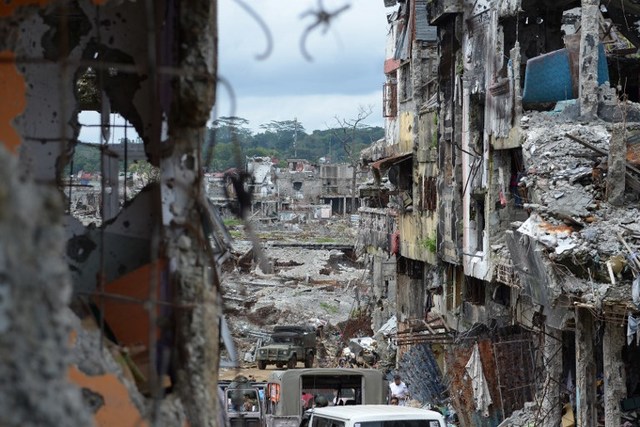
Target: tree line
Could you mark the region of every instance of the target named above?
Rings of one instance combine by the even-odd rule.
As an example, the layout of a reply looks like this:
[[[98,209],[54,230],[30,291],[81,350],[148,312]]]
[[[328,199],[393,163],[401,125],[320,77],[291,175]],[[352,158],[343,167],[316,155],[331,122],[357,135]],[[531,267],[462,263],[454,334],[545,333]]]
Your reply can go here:
[[[209,171],[223,171],[231,168],[244,166],[245,157],[271,157],[279,160],[281,165],[285,165],[287,159],[305,159],[315,164],[322,158],[333,163],[353,163],[353,153],[357,153],[384,136],[384,128],[368,126],[360,120],[354,123],[348,120],[336,118],[334,127],[323,130],[313,130],[309,134],[298,120],[271,121],[259,126],[260,131],[254,132],[249,127],[249,121],[240,117],[220,117],[209,127],[203,154],[209,161],[205,167]],[[87,144],[78,144],[75,149],[73,164],[73,171],[100,172],[100,149]]]

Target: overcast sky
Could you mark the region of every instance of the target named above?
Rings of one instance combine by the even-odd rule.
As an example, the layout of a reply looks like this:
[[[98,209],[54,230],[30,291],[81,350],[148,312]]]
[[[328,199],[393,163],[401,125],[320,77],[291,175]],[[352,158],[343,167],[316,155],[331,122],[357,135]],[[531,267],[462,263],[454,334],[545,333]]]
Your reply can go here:
[[[217,103],[212,114],[218,117],[234,115],[248,119],[251,130],[260,131],[259,126],[272,120],[299,120],[309,134],[313,130],[323,130],[336,125],[335,116],[346,119],[356,117],[360,106],[372,106],[372,113],[364,123],[374,126],[382,126],[382,94],[384,54],[387,30],[386,12],[394,9],[385,9],[383,0],[322,0],[329,14],[347,4],[351,6],[335,18],[326,32],[320,26],[308,34],[306,48],[313,61],[306,60],[300,50],[300,40],[305,28],[315,22],[315,16],[300,17],[306,12],[317,9],[319,0],[245,0],[269,27],[273,42],[271,54],[265,60],[257,60],[256,56],[266,52],[266,38],[259,25],[233,0],[219,0],[219,72],[231,85],[235,94],[235,111],[231,110],[230,95],[223,85],[219,85]],[[99,128],[81,127],[79,139],[85,142],[100,142]],[[100,115],[95,112],[82,112],[79,121],[85,124],[98,124]],[[111,142],[118,142],[124,135],[121,129],[113,128]],[[135,138],[135,132],[131,129],[128,138]],[[125,123],[121,117],[115,121],[119,125]]]
[[[308,132],[317,129],[324,129],[335,124],[334,117],[349,118],[356,116],[360,105],[373,107],[373,112],[366,122],[371,125],[382,125],[382,95],[384,51],[387,31],[386,12],[383,0],[323,0],[324,8],[330,13],[349,3],[350,7],[334,19],[325,34],[320,26],[311,32],[307,39],[307,50],[313,58],[312,63],[306,60],[300,50],[300,40],[305,28],[315,22],[314,15],[301,17],[304,13],[318,8],[318,0],[245,0],[263,19],[273,36],[273,48],[269,57],[261,61],[256,59],[266,48],[266,39],[257,23],[233,0],[219,0],[219,73],[231,84],[236,95],[236,115],[248,119],[252,129],[259,130],[259,125],[274,120],[292,120],[296,117]],[[219,88],[216,112],[218,117],[231,115],[229,95],[223,86]]]

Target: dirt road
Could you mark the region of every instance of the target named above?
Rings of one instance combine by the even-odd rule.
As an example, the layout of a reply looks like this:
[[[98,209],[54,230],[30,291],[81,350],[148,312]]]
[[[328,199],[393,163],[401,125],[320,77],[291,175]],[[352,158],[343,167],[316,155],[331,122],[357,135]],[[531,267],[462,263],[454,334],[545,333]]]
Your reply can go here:
[[[257,381],[266,381],[271,373],[271,372],[279,370],[275,365],[269,365],[265,370],[261,370],[256,367],[252,367],[235,369],[220,369],[219,376],[219,380],[232,380],[238,375],[243,375],[249,378],[252,376]],[[299,362],[297,368],[299,369],[303,368],[303,362]]]

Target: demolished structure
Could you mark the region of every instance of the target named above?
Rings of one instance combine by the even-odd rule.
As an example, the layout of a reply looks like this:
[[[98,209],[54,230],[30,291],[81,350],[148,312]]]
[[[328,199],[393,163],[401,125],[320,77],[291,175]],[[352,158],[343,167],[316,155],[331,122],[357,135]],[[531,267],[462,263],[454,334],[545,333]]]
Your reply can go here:
[[[217,267],[226,252],[227,236],[217,234],[221,223],[205,197],[202,182],[206,126],[215,97],[217,54],[216,1],[157,1],[81,0],[77,1],[11,1],[0,4],[0,170],[2,174],[0,212],[0,339],[3,351],[0,360],[0,424],[5,425],[171,425],[214,426],[222,422],[216,418],[220,319]],[[75,147],[84,142],[101,153],[100,222],[84,224],[70,214],[75,182],[64,178],[77,173],[71,160]],[[118,189],[119,174],[138,155],[159,170],[159,181],[127,198],[127,174],[123,188]],[[99,129],[99,136],[93,141],[78,141],[82,129]],[[132,129],[144,141],[134,150],[126,136]],[[110,144],[113,133],[124,132],[124,142],[118,149]],[[116,114],[126,125],[113,125]],[[124,190],[124,206],[118,203]]]
[[[249,175],[246,184],[248,191],[252,196],[251,207],[251,215],[259,219],[277,219],[306,212],[316,218],[328,219],[334,214],[341,215],[356,212],[358,207],[358,198],[352,195],[358,190],[352,181],[353,168],[347,163],[333,164],[325,161],[316,165],[304,159],[289,159],[285,168],[279,168],[271,157],[254,157],[246,159],[246,170]],[[223,208],[229,203],[228,191],[224,192],[224,186],[229,187],[229,181],[223,176],[222,180],[212,180],[208,190],[215,204]],[[353,198],[355,206],[350,206]]]
[[[362,153],[362,161],[372,169],[375,183],[361,187],[359,248],[370,259],[375,300],[374,330],[395,314],[397,322],[398,367],[410,388],[439,390],[444,381],[449,393],[431,394],[429,403],[451,402],[464,426],[522,425],[525,421],[544,426],[605,424],[617,427],[633,417],[638,395],[638,286],[638,198],[640,174],[636,154],[640,126],[639,89],[640,7],[633,1],[422,0],[384,1],[390,9],[384,91],[385,139]],[[434,378],[433,361],[441,373]],[[516,421],[507,420],[518,409]]]

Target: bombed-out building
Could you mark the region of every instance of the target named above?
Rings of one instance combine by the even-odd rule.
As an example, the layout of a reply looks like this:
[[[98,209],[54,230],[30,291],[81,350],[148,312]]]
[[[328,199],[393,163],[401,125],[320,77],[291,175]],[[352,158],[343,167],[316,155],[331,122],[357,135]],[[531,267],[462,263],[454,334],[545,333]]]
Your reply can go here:
[[[361,216],[359,246],[373,265],[373,291],[378,299],[374,319],[379,324],[396,314],[397,367],[414,390],[429,388],[428,398],[434,403],[450,402],[464,426],[494,425],[621,425],[636,415],[639,390],[637,361],[640,349],[636,341],[639,292],[637,249],[638,182],[639,86],[640,7],[634,1],[539,1],[387,0],[389,28],[383,94],[385,139],[361,154],[373,173],[374,183],[360,188]]]
[[[242,185],[251,196],[251,214],[257,218],[266,219],[278,218],[281,214],[288,216],[294,212],[309,211],[314,217],[318,217],[317,212],[322,212],[321,218],[326,219],[334,215],[344,215],[357,211],[359,198],[354,193],[363,176],[357,169],[354,176],[354,168],[346,163],[330,163],[325,161],[315,164],[305,159],[290,159],[286,161],[286,167],[281,167],[269,157],[254,157],[246,159],[246,170],[247,176]],[[239,171],[231,170],[221,176],[219,180],[211,180],[208,192],[213,202],[217,205],[223,207],[233,198],[228,196],[234,192],[230,178]]]

